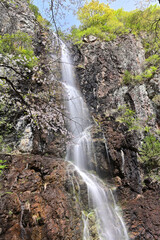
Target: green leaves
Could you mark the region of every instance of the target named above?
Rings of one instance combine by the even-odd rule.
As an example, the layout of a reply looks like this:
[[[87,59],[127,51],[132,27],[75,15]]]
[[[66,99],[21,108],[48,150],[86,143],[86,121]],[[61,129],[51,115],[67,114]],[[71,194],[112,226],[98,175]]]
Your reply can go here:
[[[155,54],[153,55],[152,55],[145,60],[146,63],[148,64],[157,66],[160,62],[160,56],[156,54]]]
[[[108,4],[100,3],[96,0],[92,0],[92,1],[86,4],[81,8],[77,11],[78,18],[82,24],[83,24],[85,28],[98,25],[104,25],[108,19],[110,19],[114,13],[114,10],[109,8]]]
[[[127,126],[129,131],[134,130],[141,130],[141,128],[139,120],[135,115],[136,115],[134,111],[129,108],[125,105],[118,107],[119,116],[120,115],[117,119],[118,122],[123,123]]]
[[[0,160],[0,175],[1,175],[3,171],[7,166],[8,165],[3,164],[7,161],[3,160]]]
[[[6,57],[11,63],[11,64],[23,67],[27,67],[27,68],[31,69],[36,65],[38,60],[34,53],[32,46],[32,40],[30,36],[28,34],[18,31],[17,33],[9,35],[10,34],[6,34],[2,36],[0,34],[0,53],[3,57],[4,58]]]
[[[145,32],[149,34],[153,34],[150,41],[153,41],[154,37],[159,41],[160,34],[158,21],[160,13],[160,7],[156,5],[151,6],[143,11],[139,10],[138,9],[130,12],[125,11],[122,9],[115,10],[110,8],[108,4],[101,3],[97,0],[93,0],[86,3],[83,7],[79,8],[78,13],[77,11],[77,16],[81,23],[81,27],[72,29],[71,36],[74,42],[80,41],[83,36],[87,36],[91,34],[96,36],[107,41],[109,41],[115,38],[119,35],[125,34],[131,32],[137,35]],[[154,44],[158,50],[157,40],[156,40]],[[146,45],[148,49],[148,47],[146,41]]]
[[[127,70],[125,71],[122,79],[122,83],[126,85],[132,84],[130,85],[136,85],[137,83],[141,83],[147,80],[150,80],[156,72],[158,68],[159,67],[154,66],[150,66],[150,67],[145,69],[143,73],[142,71],[142,74],[138,75],[133,75],[128,71]]]
[[[33,4],[31,0],[27,0],[27,1],[29,5],[29,7],[34,14],[36,18],[40,15],[41,15],[39,11],[39,8],[35,5]]]
[[[146,167],[148,172],[153,169],[160,167],[160,142],[156,137],[154,134],[149,133],[144,139],[142,145],[142,146],[139,153],[140,153],[140,159],[144,164]]]
[[[144,165],[145,166],[148,173],[154,169],[158,167],[160,167],[160,143],[158,135],[160,135],[160,134],[157,130],[157,132],[153,132],[152,128],[148,125],[149,120],[151,120],[153,116],[150,116],[146,122],[142,125],[139,118],[137,118],[135,112],[127,107],[126,105],[118,107],[118,111],[120,116],[116,119],[121,123],[123,123],[128,127],[128,131],[134,130],[143,132],[145,136],[143,140],[141,148],[139,150],[140,160]]]

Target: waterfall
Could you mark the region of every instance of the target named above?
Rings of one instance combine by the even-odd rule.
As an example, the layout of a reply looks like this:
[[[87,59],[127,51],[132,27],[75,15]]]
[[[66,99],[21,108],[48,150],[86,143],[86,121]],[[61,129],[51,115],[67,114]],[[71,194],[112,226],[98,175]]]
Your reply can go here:
[[[121,169],[124,174],[125,161],[124,154],[123,150],[121,150],[121,154],[122,162],[122,168]]]
[[[90,135],[91,123],[89,113],[87,106],[84,101],[76,83],[74,71],[70,55],[68,50],[66,46],[61,42],[61,50],[62,74],[62,78],[65,90],[65,95],[64,99],[67,113],[68,117],[67,125],[72,137],[72,141],[68,144],[67,149],[66,160],[71,161],[75,169],[79,175],[83,180],[87,186],[88,194],[89,209],[91,209],[95,217],[95,226],[98,240],[127,240],[129,239],[126,228],[119,209],[115,202],[113,194],[110,188],[103,183],[96,175],[90,173],[88,170],[90,168],[92,159],[94,158],[94,150],[92,142],[91,133]],[[83,240],[91,240],[95,239],[92,235],[90,231],[89,225],[89,221],[91,213],[85,214],[82,209],[82,219],[84,227],[83,232]]]

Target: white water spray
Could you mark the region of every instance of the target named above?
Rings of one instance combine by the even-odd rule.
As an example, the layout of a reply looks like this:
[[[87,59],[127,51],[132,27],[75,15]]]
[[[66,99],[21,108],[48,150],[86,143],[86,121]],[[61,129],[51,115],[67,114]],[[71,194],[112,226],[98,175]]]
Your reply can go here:
[[[122,168],[121,168],[123,173],[124,173],[125,161],[124,153],[122,149],[121,151],[121,155],[122,161]]]
[[[91,161],[94,156],[92,145],[92,140],[90,132],[90,121],[89,112],[87,107],[78,89],[75,81],[74,72],[71,59],[68,50],[62,42],[61,50],[62,48],[62,75],[63,83],[65,87],[65,102],[68,114],[68,118],[72,120],[68,122],[68,129],[72,135],[72,144],[67,145],[67,152],[66,159],[74,164],[76,170],[86,184],[88,191],[89,200],[91,207],[94,211],[96,217],[96,221],[95,225],[99,240],[129,240],[126,228],[118,208],[115,202],[112,191],[107,187],[103,183],[98,177],[94,175],[87,172],[88,167]],[[83,233],[83,240],[93,240],[93,236],[91,236],[89,226],[89,220],[87,215],[86,217],[82,211],[82,218],[84,226]]]

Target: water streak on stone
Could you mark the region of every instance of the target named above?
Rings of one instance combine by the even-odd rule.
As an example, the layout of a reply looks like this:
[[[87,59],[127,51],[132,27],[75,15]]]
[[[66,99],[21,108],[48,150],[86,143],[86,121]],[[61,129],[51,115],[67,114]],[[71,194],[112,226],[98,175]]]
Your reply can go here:
[[[122,171],[124,174],[124,170],[125,162],[124,153],[122,149],[121,151],[121,155],[122,161]]]
[[[21,205],[21,215],[20,220],[21,234],[21,239],[24,240],[25,240],[25,238],[26,232],[24,226],[23,228],[23,223],[24,209],[24,205],[20,200],[19,198],[19,200]]]
[[[93,145],[91,136],[90,131],[90,126],[91,126],[89,113],[86,105],[79,90],[78,90],[74,75],[74,72],[72,63],[67,47],[62,43],[61,50],[62,48],[62,79],[66,90],[65,93],[65,99],[68,99],[65,102],[68,115],[68,119],[73,119],[70,121],[68,121],[68,129],[72,135],[72,141],[67,147],[67,152],[66,159],[72,162],[76,171],[86,184],[88,192],[88,197],[89,207],[95,215],[95,225],[99,240],[129,240],[126,228],[120,213],[119,209],[116,204],[112,193],[110,188],[103,183],[98,177],[92,174],[87,171],[90,165],[92,158],[94,158],[94,154],[92,146]],[[83,232],[83,240],[93,240],[93,237],[90,232],[89,223],[89,212],[86,216],[82,210],[82,218],[84,227]],[[106,145],[107,151],[108,149]]]

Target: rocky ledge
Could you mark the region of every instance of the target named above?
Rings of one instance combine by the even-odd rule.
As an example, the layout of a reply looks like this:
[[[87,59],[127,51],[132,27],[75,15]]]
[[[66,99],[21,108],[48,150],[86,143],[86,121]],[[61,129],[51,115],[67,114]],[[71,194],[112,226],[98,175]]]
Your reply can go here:
[[[56,240],[61,239],[76,240],[81,239],[81,215],[76,206],[76,202],[71,192],[71,187],[69,187],[69,177],[67,169],[67,163],[59,159],[54,159],[53,157],[49,157],[34,155],[21,155],[17,156],[5,155],[1,155],[0,158],[6,161],[5,165],[10,166],[5,169],[4,173],[1,177],[0,196],[1,200],[0,213],[0,240],[50,240]]]

